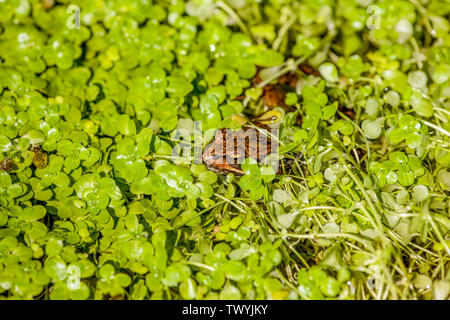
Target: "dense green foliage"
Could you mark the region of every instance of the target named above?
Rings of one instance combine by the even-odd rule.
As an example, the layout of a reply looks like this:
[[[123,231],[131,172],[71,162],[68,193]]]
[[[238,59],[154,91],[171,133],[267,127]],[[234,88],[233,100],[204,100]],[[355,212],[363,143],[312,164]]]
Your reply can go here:
[[[0,298],[30,299],[446,299],[450,291],[450,221],[449,214],[450,166],[450,3],[445,0],[337,0],[299,1],[201,0],[179,1],[153,0],[0,0]],[[267,174],[267,168],[246,162],[244,177],[219,175],[185,158],[172,157],[172,149],[181,138],[194,139],[194,121],[202,121],[204,147],[215,128],[239,128],[235,113],[258,114],[264,110],[261,87],[252,81],[259,70],[264,85],[291,71],[299,76],[296,88],[287,94],[285,102],[296,111],[284,113],[280,127],[280,156],[295,160],[291,169],[280,175]],[[320,72],[320,76],[306,75],[297,69],[298,64],[306,61]]]

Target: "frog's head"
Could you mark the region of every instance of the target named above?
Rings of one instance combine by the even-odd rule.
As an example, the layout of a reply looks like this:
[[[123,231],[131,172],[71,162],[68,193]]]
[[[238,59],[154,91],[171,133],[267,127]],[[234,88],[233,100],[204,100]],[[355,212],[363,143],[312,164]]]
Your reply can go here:
[[[259,116],[252,119],[252,122],[256,125],[260,127],[270,126],[271,127],[275,127],[279,125],[284,114],[284,110],[281,108],[275,108],[266,112]]]

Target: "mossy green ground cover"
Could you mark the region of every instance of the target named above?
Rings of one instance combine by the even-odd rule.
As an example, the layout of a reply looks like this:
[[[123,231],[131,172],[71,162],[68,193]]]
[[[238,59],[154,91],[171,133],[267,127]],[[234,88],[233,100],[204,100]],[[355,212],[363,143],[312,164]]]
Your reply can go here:
[[[0,2],[0,299],[447,299],[450,291],[450,230],[449,207],[450,173],[450,2],[443,0],[379,1],[201,0],[186,1],[114,0],[5,0]],[[276,175],[266,167],[250,163],[243,164],[244,177],[218,175],[188,158],[173,157],[172,149],[183,137],[185,141],[197,136],[193,121],[201,121],[206,143],[216,128],[240,128],[233,115],[244,113],[255,116],[264,110],[262,87],[291,72],[300,79],[284,100],[293,110],[285,113],[280,123],[280,157],[293,160],[292,168]],[[320,76],[303,74],[296,66],[306,61],[320,72]],[[262,84],[256,86],[253,80],[260,69]]]

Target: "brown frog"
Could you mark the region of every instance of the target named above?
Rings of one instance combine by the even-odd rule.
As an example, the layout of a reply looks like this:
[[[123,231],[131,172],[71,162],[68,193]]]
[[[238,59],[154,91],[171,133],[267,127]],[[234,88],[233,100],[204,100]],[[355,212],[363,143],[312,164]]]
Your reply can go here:
[[[228,129],[220,129],[216,131],[213,141],[204,148],[202,155],[202,160],[208,169],[220,173],[232,173],[236,175],[245,175],[240,165],[245,158],[251,158],[261,163],[270,153],[275,152],[278,147],[278,143],[272,140],[268,135],[268,130],[272,124],[276,123],[281,116],[281,112],[274,110],[270,110],[260,117],[252,119],[252,122],[261,129],[256,128],[246,125],[239,130],[235,131]]]

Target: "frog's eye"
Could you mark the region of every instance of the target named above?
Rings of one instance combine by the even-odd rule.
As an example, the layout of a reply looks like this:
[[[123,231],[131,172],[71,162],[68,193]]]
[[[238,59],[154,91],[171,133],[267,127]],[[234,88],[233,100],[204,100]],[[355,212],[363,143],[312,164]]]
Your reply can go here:
[[[260,116],[254,119],[255,122],[259,124],[266,125],[275,124],[273,123],[279,122],[283,115],[283,112],[277,108],[278,109],[273,109],[266,112]]]

